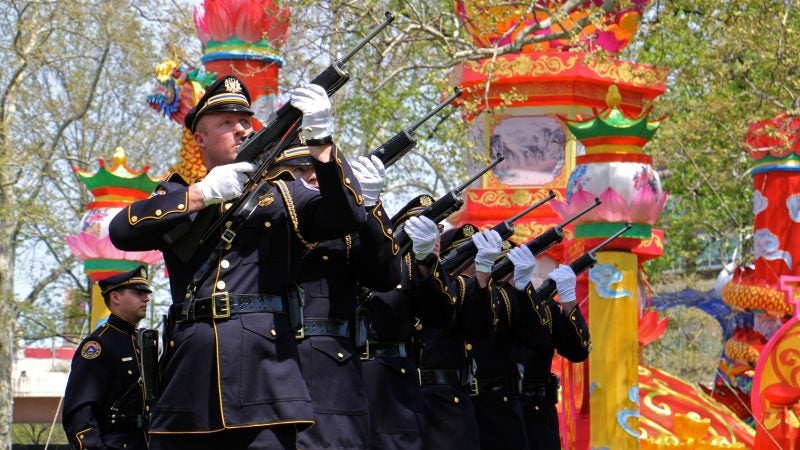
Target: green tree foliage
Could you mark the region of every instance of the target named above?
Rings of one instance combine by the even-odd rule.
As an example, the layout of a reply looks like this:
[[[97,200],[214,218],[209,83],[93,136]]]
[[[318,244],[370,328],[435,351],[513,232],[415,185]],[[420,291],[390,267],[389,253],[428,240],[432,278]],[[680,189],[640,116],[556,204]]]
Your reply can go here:
[[[0,331],[0,420],[0,448],[11,448],[11,366],[17,337],[62,334],[53,308],[61,308],[64,292],[76,289],[85,296],[89,287],[81,265],[74,260],[65,244],[64,234],[74,233],[90,196],[69,167],[97,170],[97,157],[109,160],[116,146],[125,148],[134,167],[150,164],[155,175],[164,174],[178,141],[178,131],[150,111],[142,99],[151,85],[151,70],[162,54],[159,38],[181,31],[180,22],[191,20],[187,10],[174,4],[152,1],[136,2],[141,11],[122,1],[57,1],[43,2],[12,0],[0,3],[0,108]],[[156,11],[152,18],[144,17],[144,11]],[[171,31],[154,34],[156,28]]]
[[[739,255],[749,255],[749,236],[752,232],[752,179],[749,172],[752,162],[747,155],[744,138],[750,123],[770,118],[781,112],[798,113],[800,87],[798,51],[800,47],[800,5],[794,1],[742,1],[672,0],[665,2],[653,2],[635,44],[623,57],[671,69],[668,90],[656,103],[655,114],[669,113],[669,117],[648,147],[661,174],[664,187],[671,194],[667,209],[662,215],[660,224],[666,235],[665,255],[649,264],[649,269],[656,277],[665,269],[682,268],[691,273],[699,255],[714,248],[729,258],[734,246],[743,245]]]

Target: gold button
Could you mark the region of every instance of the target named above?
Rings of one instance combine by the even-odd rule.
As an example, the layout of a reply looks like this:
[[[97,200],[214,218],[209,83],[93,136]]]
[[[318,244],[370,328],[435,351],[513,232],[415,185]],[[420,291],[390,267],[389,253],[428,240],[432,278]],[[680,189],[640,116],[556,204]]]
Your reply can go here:
[[[444,289],[445,292],[448,292],[449,291],[448,286],[445,286]]]
[[[387,228],[387,233],[391,234],[392,232],[393,234],[393,229],[391,228]]]
[[[506,402],[508,401],[508,397],[507,396],[503,396],[503,401]]]
[[[345,179],[344,178],[345,184],[349,185],[351,182],[351,180],[347,177]]]
[[[401,368],[400,371],[403,375],[404,374],[406,373],[406,370],[403,368]]]
[[[437,270],[435,273],[434,271],[434,276],[438,278],[439,277],[439,273]]]
[[[225,243],[224,249],[226,250],[230,250],[232,248],[232,244],[231,243],[227,243],[226,245]]]
[[[131,221],[136,222],[138,219],[138,217],[136,216],[132,216],[131,219]]]
[[[224,205],[224,209],[227,210],[228,210],[232,207],[232,203],[225,203]]]
[[[160,216],[162,214],[162,210],[158,209],[154,211],[156,216]]]
[[[188,292],[187,292],[184,297],[186,298],[184,299],[188,299],[187,300],[191,298],[191,294]]]
[[[451,296],[451,304],[456,304],[457,300],[458,299],[454,296]]]
[[[270,228],[271,227],[271,223],[268,221],[267,220],[264,224],[264,225],[266,228]]]
[[[132,371],[130,370],[127,371],[129,375],[132,375]]]
[[[587,345],[587,341],[583,341],[583,346],[586,346]]]
[[[170,340],[169,345],[170,347],[174,347],[175,345],[175,344],[174,340]]]
[[[227,269],[230,265],[230,264],[228,260],[222,260],[220,263],[220,267],[224,268],[222,269]]]
[[[415,327],[416,331],[420,331],[424,328],[423,327],[422,323],[419,323],[415,325]]]
[[[473,348],[472,344],[468,343],[465,345],[465,349],[468,351],[471,351]]]
[[[216,288],[220,290],[224,290],[226,285],[227,284],[223,281],[221,280],[216,283]]]
[[[340,163],[341,165],[341,161],[342,162],[340,158],[338,158],[336,159],[337,163]]]
[[[185,205],[186,204],[181,203],[177,205],[177,208],[180,209],[184,209]]]
[[[402,288],[402,284],[398,284],[396,287],[397,289],[401,289]]]
[[[344,358],[344,354],[340,352],[336,354],[338,355],[337,356],[340,360]]]
[[[534,410],[538,411],[539,410],[539,406],[534,406]]]
[[[80,434],[82,435],[79,435],[79,439],[83,440],[84,439],[84,435]]]
[[[326,255],[323,255],[322,258],[325,262],[326,261],[330,258]]]
[[[382,216],[382,214],[380,210],[379,210],[377,211],[376,212],[377,216],[380,217]]]
[[[276,330],[272,329],[271,328],[270,333],[272,336],[276,336],[277,334]]]
[[[224,225],[226,229],[227,228],[230,228],[232,226],[233,222],[231,221],[226,221]]]
[[[145,405],[145,410],[148,411],[150,411],[150,407],[148,404],[146,407]]]
[[[461,401],[460,400],[458,397],[454,397],[453,402],[457,404]]]

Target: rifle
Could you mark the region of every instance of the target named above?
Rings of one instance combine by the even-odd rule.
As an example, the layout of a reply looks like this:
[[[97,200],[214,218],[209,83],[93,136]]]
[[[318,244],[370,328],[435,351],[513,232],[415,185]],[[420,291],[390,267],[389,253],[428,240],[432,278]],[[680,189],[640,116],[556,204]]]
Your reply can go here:
[[[597,263],[596,253],[631,228],[632,223],[626,223],[626,225],[604,241],[574,261],[569,264],[575,274],[578,275],[582,273],[593,266]],[[552,279],[548,278],[535,291],[533,300],[539,303],[549,300],[555,295],[557,288],[556,284]]]
[[[464,270],[467,264],[477,253],[477,249],[473,241],[470,239],[449,251],[441,261],[441,266],[443,270],[449,274],[459,273]],[[503,240],[510,238],[514,233],[514,222],[524,216],[531,211],[541,206],[557,196],[551,189],[547,197],[531,205],[517,214],[494,226],[492,229],[498,233]]]
[[[495,159],[487,166],[471,177],[466,181],[444,195],[417,215],[429,218],[435,223],[439,223],[461,207],[464,203],[461,193],[470,185],[505,159],[499,152]],[[411,242],[402,225],[396,228],[393,237],[395,244],[399,246],[399,254],[403,254],[408,251],[411,245]]]
[[[159,385],[160,381],[158,355],[158,348],[159,332],[155,329],[142,329],[137,330],[137,337],[140,353],[141,375],[145,402],[149,404],[156,400],[159,394]]]
[[[461,95],[462,93],[461,89],[456,87],[453,94],[441,103],[419,120],[407,128],[401,131],[368,154],[369,157],[375,156],[379,158],[386,168],[390,166],[412,149],[417,145],[417,141],[413,134],[416,129]]]
[[[599,198],[595,198],[595,202],[560,224],[554,226],[540,235],[525,244],[531,251],[534,256],[539,255],[554,245],[562,241],[564,237],[564,228],[602,203]],[[498,282],[510,274],[513,270],[513,263],[506,258],[496,263],[493,267],[491,276],[493,281]]]
[[[194,254],[197,248],[203,245],[231,216],[243,214],[245,220],[257,204],[257,197],[266,193],[262,179],[267,174],[275,159],[286,147],[300,127],[302,112],[288,102],[276,111],[267,125],[257,132],[251,132],[243,141],[239,148],[235,162],[257,162],[258,168],[250,176],[243,189],[243,194],[214,223],[209,226],[216,213],[217,206],[207,207],[197,215],[194,221],[177,227],[163,238],[173,252],[184,262],[188,262]],[[310,82],[321,86],[330,97],[349,80],[350,76],[344,66],[354,55],[395,19],[391,12],[386,12],[384,21],[373,30],[343,57],[338,59]]]

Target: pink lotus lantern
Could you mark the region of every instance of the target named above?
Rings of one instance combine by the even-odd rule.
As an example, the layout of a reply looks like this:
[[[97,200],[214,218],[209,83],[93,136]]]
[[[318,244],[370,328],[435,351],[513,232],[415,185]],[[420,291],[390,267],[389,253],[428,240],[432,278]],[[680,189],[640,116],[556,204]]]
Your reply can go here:
[[[87,210],[82,218],[77,235],[67,235],[66,240],[70,249],[76,257],[84,262],[84,270],[91,279],[95,281],[136,268],[140,264],[150,265],[161,259],[161,253],[157,251],[137,252],[127,252],[119,250],[113,246],[108,235],[108,225],[117,212],[134,201],[145,198],[153,191],[158,182],[147,175],[148,165],[138,171],[132,171],[126,164],[127,158],[123,149],[117,148],[113,157],[113,163],[109,168],[104,160],[99,160],[100,169],[94,174],[72,167],[96,199],[87,205]],[[96,285],[92,289],[91,330],[97,327],[109,315]]]

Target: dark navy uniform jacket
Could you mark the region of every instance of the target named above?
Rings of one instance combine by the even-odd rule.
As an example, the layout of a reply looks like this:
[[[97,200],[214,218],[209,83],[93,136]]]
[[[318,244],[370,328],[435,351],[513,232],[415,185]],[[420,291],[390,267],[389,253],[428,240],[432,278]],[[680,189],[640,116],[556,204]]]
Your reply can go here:
[[[530,327],[530,316],[521,311],[520,298],[525,294],[506,283],[497,285],[493,283],[490,287],[496,311],[497,322],[495,332],[486,340],[475,339],[471,341],[473,348],[472,354],[477,363],[478,395],[472,398],[479,427],[481,449],[527,449],[529,437],[526,432],[517,389],[520,373],[516,364],[516,348],[524,343],[531,343],[536,338]],[[529,436],[533,441],[536,436]]]
[[[557,450],[561,448],[556,404],[558,400],[558,381],[551,371],[552,360],[556,351],[571,362],[582,362],[587,358],[591,347],[588,327],[579,307],[576,306],[568,316],[563,312],[559,304],[551,298],[544,301],[536,300],[534,288],[529,284],[525,293],[525,300],[521,302],[521,307],[527,311],[523,313],[531,318],[530,325],[534,338],[518,348],[518,357],[525,370],[525,380],[521,401],[528,435],[539,437],[530,441],[530,448],[540,450]]]
[[[313,415],[309,395],[301,374],[294,334],[285,313],[261,312],[231,316],[227,319],[208,319],[191,322],[179,322],[170,333],[159,398],[153,408],[150,433],[207,432],[230,428],[290,424],[307,425],[312,423]],[[252,214],[236,231],[237,235],[213,264],[213,270],[198,283],[196,298],[207,298],[219,293],[284,295],[300,261],[305,242],[317,242],[342,236],[357,230],[366,217],[358,184],[349,166],[334,147],[330,163],[313,160],[320,188],[320,193],[308,190],[299,182],[277,181]],[[110,223],[110,237],[119,249],[136,250],[157,249],[162,251],[169,273],[173,302],[177,306],[184,301],[187,285],[216,245],[213,239],[198,251],[188,263],[183,263],[165,243],[162,237],[177,226],[193,221],[196,215],[187,212],[188,186],[176,176],[160,184],[151,198],[136,202],[120,212]]]
[[[298,436],[298,447],[305,449],[367,449],[369,444],[370,426],[366,393],[361,371],[361,362],[353,340],[355,309],[361,287],[379,290],[390,290],[400,282],[400,257],[392,236],[390,219],[380,203],[368,209],[367,220],[358,231],[342,239],[330,240],[315,245],[304,255],[298,280],[305,293],[304,316],[309,325],[321,319],[331,324],[346,324],[349,336],[321,335],[306,336],[298,345],[303,374],[310,393],[316,424]]]
[[[107,322],[82,341],[74,356],[64,398],[62,423],[70,443],[75,449],[147,449],[146,430],[137,424],[146,414],[143,389],[140,379],[139,352],[135,331],[135,325],[111,313]]]
[[[480,287],[475,279],[463,275],[453,279],[452,285],[459,294],[453,321],[448,328],[438,328],[421,323],[422,329],[419,333],[420,341],[420,363],[425,424],[424,440],[426,449],[457,448],[466,450],[479,448],[477,423],[470,396],[470,385],[474,362],[469,353],[472,347],[467,338],[487,338],[494,328],[494,312],[489,289]],[[450,377],[455,374],[458,380],[457,384],[446,384],[435,378]]]
[[[429,274],[423,277],[410,253],[402,257],[401,268],[402,278],[400,284],[391,291],[373,293],[363,306],[369,314],[369,342],[403,343],[406,351],[406,357],[372,357],[362,363],[372,423],[371,449],[422,449],[423,424],[421,391],[411,336],[415,318],[419,318],[432,326],[446,327],[451,323],[454,307],[458,300],[457,293],[453,291],[446,273],[439,269],[439,259],[432,256],[428,262]]]

